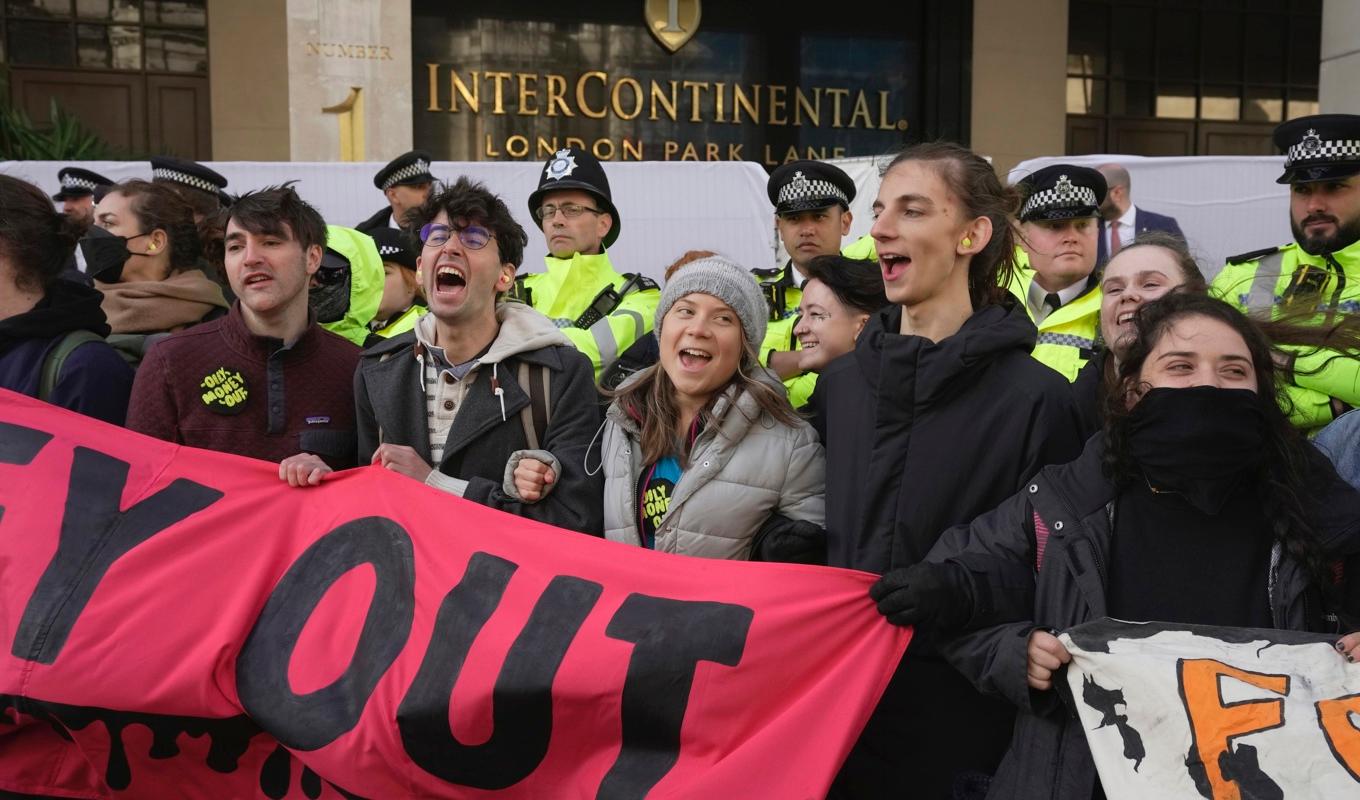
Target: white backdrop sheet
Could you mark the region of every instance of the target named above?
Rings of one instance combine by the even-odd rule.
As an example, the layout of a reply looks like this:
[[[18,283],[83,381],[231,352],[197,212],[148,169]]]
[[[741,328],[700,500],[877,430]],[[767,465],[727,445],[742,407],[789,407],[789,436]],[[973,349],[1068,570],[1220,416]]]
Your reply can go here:
[[[1142,157],[1119,155],[1040,157],[1020,163],[1008,175],[1012,183],[1049,164],[1070,163],[1094,167],[1115,161],[1129,169],[1135,205],[1177,218],[1207,278],[1217,273],[1228,256],[1292,241],[1288,218],[1288,187],[1274,182],[1282,171],[1283,157]],[[856,181],[857,195],[851,209],[854,215],[851,233],[855,238],[868,232],[872,222],[872,207],[879,184],[879,170],[891,160],[891,156],[834,160]]]
[[[640,271],[660,281],[666,267],[690,249],[714,250],[752,269],[772,266],[777,262],[773,210],[766,193],[767,174],[759,165],[749,162],[612,162],[606,167],[614,201],[622,218],[621,236],[610,250],[612,263],[621,271]],[[384,163],[278,162],[202,162],[226,177],[234,194],[296,178],[298,192],[321,212],[329,223],[353,226],[387,204],[381,192],[372,186],[372,176]],[[529,235],[524,264],[529,271],[542,271],[546,244],[528,212],[526,199],[537,186],[541,164],[516,162],[434,162],[431,171],[437,178],[451,182],[462,174],[481,181],[502,198]],[[0,161],[0,171],[30,180],[52,195],[58,188],[57,172],[69,163],[42,161]],[[116,181],[134,177],[151,178],[150,165],[145,162],[82,162],[78,164]]]

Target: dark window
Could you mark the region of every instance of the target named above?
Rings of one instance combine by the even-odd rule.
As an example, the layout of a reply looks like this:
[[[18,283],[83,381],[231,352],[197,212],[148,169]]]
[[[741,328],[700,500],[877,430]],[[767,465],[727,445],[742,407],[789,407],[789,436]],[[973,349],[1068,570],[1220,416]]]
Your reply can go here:
[[[6,18],[3,60],[19,67],[33,66],[206,75],[208,68],[205,0],[2,0]]]
[[[1070,0],[1067,99],[1069,119],[1069,146],[1097,152],[1119,152],[1118,143],[1142,140],[1122,135],[1125,129],[1147,130],[1146,119],[1156,118],[1190,145],[1189,154],[1212,154],[1214,143],[1264,137],[1267,147],[1270,128],[1286,119],[1316,113],[1321,24],[1321,0]]]

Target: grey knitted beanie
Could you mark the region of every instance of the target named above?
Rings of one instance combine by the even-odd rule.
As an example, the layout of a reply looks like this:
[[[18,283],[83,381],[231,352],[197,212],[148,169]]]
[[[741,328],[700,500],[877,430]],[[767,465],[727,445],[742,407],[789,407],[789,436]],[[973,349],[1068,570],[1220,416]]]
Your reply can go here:
[[[675,302],[686,295],[697,292],[707,294],[723,301],[736,312],[741,322],[744,336],[753,349],[758,351],[764,339],[769,312],[767,304],[752,274],[739,265],[720,256],[714,256],[697,260],[682,266],[674,272],[663,289],[655,318],[655,332],[659,338],[663,319]]]

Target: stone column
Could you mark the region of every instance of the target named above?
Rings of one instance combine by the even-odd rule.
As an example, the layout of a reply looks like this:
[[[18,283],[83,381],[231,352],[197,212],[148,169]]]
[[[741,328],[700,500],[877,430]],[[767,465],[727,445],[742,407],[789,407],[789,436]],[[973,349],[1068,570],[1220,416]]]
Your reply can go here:
[[[1360,4],[1350,0],[1324,0],[1323,7],[1319,78],[1319,110],[1324,113],[1341,113],[1360,114]]]
[[[289,148],[292,161],[386,161],[412,148],[412,87],[411,22],[409,0],[286,0]]]

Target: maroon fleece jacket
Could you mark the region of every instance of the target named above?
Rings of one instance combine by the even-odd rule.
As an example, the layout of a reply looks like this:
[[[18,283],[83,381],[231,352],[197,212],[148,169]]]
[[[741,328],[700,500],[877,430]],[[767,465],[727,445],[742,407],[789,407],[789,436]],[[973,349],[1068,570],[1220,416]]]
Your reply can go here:
[[[353,377],[361,352],[358,347],[312,322],[292,347],[284,347],[280,340],[253,335],[246,327],[237,302],[226,316],[179,332],[152,346],[138,369],[132,391],[126,427],[168,441],[276,462],[301,452],[315,453],[336,470],[355,466],[356,437]]]

